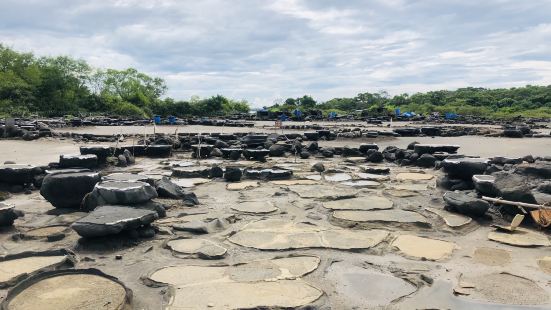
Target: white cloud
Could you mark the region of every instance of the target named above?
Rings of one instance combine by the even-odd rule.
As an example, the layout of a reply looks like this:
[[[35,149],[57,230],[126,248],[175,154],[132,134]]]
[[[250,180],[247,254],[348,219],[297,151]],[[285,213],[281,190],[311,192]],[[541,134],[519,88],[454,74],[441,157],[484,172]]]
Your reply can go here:
[[[66,0],[2,0],[0,4],[0,42],[25,51],[33,51],[39,55],[70,55],[87,60],[94,66],[121,68],[132,66],[142,71],[165,78],[170,88],[169,95],[178,98],[188,98],[192,95],[208,96],[220,93],[240,99],[248,99],[258,106],[270,104],[276,99],[309,94],[320,100],[348,96],[367,91],[388,90],[391,94],[468,86],[487,87],[502,87],[551,83],[551,22],[548,15],[551,3],[545,0],[521,1],[504,0],[468,1],[349,0],[345,1],[313,0],[287,0],[269,1],[247,0],[226,1],[218,0],[126,0],[104,1]]]

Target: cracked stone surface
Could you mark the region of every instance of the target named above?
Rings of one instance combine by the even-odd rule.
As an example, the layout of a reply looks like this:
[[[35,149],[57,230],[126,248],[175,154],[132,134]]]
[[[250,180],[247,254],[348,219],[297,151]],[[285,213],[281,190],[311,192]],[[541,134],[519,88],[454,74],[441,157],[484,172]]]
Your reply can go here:
[[[399,223],[406,223],[422,225],[430,225],[430,222],[423,216],[415,212],[408,211],[397,209],[390,209],[392,210],[368,211],[346,210],[333,212],[333,217],[337,219],[358,222],[371,222],[392,223],[390,222]]]
[[[442,209],[439,209],[427,207],[426,210],[437,215],[444,220],[444,221],[449,227],[456,228],[461,227],[468,224],[472,222],[472,218],[463,215],[452,213]]]
[[[231,206],[231,209],[237,211],[245,213],[262,214],[266,214],[274,212],[278,210],[278,208],[274,206],[273,202],[267,201],[249,201],[243,202]]]
[[[260,261],[256,261],[232,266],[183,266],[165,267],[154,272],[148,279],[158,283],[164,283],[175,288],[167,307],[177,309],[187,308],[198,309],[205,309],[209,308],[226,309],[268,307],[276,308],[299,307],[313,302],[321,297],[322,291],[299,278],[316,269],[320,262],[318,257],[300,256]]]
[[[515,246],[524,247],[551,246],[549,239],[546,235],[542,234],[523,228],[518,228],[512,232],[492,231],[488,233],[488,239],[498,242]]]
[[[375,246],[384,240],[388,235],[388,231],[378,230],[369,230],[353,231],[331,227],[321,227],[316,225],[278,220],[261,220],[247,225],[235,234],[227,239],[231,242],[242,246],[266,250],[279,250],[309,248],[357,249],[366,249]]]
[[[457,245],[451,242],[444,241],[410,235],[400,235],[392,242],[392,246],[398,249],[403,254],[408,257],[431,260],[441,260],[449,257],[457,247]]]
[[[323,204],[324,207],[333,210],[376,210],[391,209],[393,206],[393,202],[388,199],[384,197],[376,196],[369,196],[367,197],[362,197],[325,202]]]

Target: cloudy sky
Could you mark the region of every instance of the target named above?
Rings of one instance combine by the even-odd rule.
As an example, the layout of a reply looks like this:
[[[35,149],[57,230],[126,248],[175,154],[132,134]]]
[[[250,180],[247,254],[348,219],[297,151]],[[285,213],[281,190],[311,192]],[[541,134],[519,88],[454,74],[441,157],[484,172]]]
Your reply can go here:
[[[469,86],[492,87],[551,84],[551,0],[426,0],[411,1],[405,0],[224,0],[0,0],[0,42],[18,50],[32,51],[39,55],[68,55],[86,60],[96,67],[126,68],[131,67],[165,79],[169,87],[168,95],[180,99],[186,99],[193,95],[204,97],[219,93],[238,99],[248,99],[255,107],[270,104],[279,98],[295,97],[309,94],[319,100],[355,95],[360,92],[385,90],[392,94]]]

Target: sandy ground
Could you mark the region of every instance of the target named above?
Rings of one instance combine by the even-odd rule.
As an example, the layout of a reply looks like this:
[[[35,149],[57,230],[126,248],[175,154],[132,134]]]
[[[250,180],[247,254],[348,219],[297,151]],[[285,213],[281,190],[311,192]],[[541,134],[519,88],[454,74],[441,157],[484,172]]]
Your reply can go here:
[[[36,141],[30,142],[15,140],[0,140],[0,163],[4,163],[6,161],[12,161],[23,164],[42,165],[46,165],[49,163],[58,161],[61,154],[79,154],[79,145],[68,140],[41,139]]]

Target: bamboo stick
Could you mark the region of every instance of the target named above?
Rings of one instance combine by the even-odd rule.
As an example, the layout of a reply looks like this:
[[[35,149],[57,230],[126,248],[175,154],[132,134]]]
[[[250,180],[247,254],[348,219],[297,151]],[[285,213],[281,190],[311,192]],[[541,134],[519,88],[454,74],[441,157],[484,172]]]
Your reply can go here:
[[[551,210],[551,207],[546,206],[542,205],[526,203],[522,202],[518,202],[489,197],[483,196],[482,199],[486,201],[502,204],[504,204],[532,209],[547,209]]]

